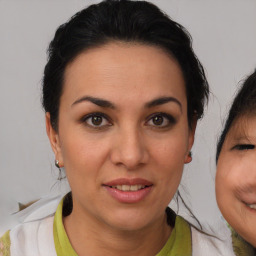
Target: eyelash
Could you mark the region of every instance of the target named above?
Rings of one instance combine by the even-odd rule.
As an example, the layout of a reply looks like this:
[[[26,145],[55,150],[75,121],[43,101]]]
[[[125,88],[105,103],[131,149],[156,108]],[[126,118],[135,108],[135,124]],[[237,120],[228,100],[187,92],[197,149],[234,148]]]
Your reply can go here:
[[[255,148],[255,145],[249,144],[237,144],[239,145],[235,145],[232,149],[243,151],[241,150],[251,150]]]
[[[94,112],[96,113],[91,113],[87,115],[86,115],[81,119],[81,123],[83,123],[87,126],[93,129],[97,129],[99,130],[113,125],[112,121],[106,114],[99,112]],[[173,125],[177,122],[175,118],[171,115],[166,113],[160,112],[150,115],[147,119],[146,124],[146,125],[151,126],[154,128],[161,129],[168,128]],[[159,117],[163,118],[163,124],[167,119],[168,124],[165,124],[163,127],[162,124],[158,125],[153,124],[149,124],[150,120],[151,121],[153,122],[153,118],[156,118],[154,117]],[[97,125],[93,125],[92,120],[93,117],[101,117],[104,123],[104,118],[107,122],[108,123],[103,125],[101,124]],[[91,123],[91,124],[88,123],[89,119]]]
[[[176,123],[176,119],[171,115],[166,113],[160,112],[159,113],[155,113],[149,116],[147,119],[146,123],[148,123],[152,120],[153,123],[153,118],[156,117],[162,117],[163,119],[163,123],[165,118],[166,119],[167,119],[168,124],[163,126],[153,125],[155,124],[151,125],[155,128],[162,129],[167,128],[175,124]]]
[[[90,127],[90,128],[98,130],[103,129],[109,126],[113,126],[112,125],[111,119],[105,114],[100,112],[94,112],[96,113],[91,113],[85,116],[81,119],[81,123],[87,124],[85,125],[89,127]],[[108,123],[109,124],[101,125],[97,125],[89,124],[88,121],[89,120],[91,119],[91,124],[92,122],[92,118],[94,117],[98,117],[102,118],[103,121],[105,119]]]

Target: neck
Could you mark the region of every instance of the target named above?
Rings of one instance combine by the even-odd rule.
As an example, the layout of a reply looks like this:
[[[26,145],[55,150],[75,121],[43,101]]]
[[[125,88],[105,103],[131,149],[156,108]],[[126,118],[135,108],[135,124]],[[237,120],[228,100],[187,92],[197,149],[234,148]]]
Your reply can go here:
[[[147,226],[136,230],[120,230],[120,229],[111,227],[105,223],[102,222],[94,216],[77,212],[74,206],[72,213],[64,219],[64,226],[72,246],[79,256],[96,255],[122,256],[139,255],[144,256],[155,255],[159,252],[169,238],[171,231],[171,227],[167,225],[166,215],[164,211],[160,218]]]

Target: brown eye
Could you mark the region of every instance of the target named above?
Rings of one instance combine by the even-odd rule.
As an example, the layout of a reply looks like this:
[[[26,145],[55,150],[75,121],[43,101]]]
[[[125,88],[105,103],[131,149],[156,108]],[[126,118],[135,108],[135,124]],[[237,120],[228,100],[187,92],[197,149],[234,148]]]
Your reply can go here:
[[[164,120],[165,119],[161,116],[159,115],[155,116],[152,118],[152,121],[154,125],[159,126],[163,124]]]
[[[93,114],[86,115],[86,116],[82,118],[81,122],[86,124],[89,127],[96,129],[105,128],[112,125],[112,124],[109,118],[105,114],[101,113],[91,113]]]
[[[176,123],[176,119],[173,116],[166,113],[156,113],[152,115],[151,115],[146,123],[149,126],[159,128],[167,128],[175,124]]]
[[[91,119],[92,124],[96,126],[97,126],[101,125],[103,120],[101,116],[93,116]]]

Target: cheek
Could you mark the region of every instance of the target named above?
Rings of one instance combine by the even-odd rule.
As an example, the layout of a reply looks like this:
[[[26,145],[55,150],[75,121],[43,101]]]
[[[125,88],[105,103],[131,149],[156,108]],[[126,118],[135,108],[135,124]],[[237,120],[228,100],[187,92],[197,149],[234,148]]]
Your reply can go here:
[[[98,169],[103,163],[106,159],[108,152],[109,146],[108,142],[99,138],[94,138],[98,136],[87,136],[89,135],[84,133],[78,132],[66,132],[63,138],[61,148],[62,153],[65,167],[69,181],[74,178],[81,177],[95,177],[96,180]]]
[[[155,152],[156,160],[160,166],[161,166],[165,169],[173,170],[177,168],[177,170],[178,170],[184,166],[184,157],[186,153],[186,152],[184,149],[178,148],[173,145],[168,145],[164,146]]]
[[[170,165],[171,166],[180,165],[184,166],[184,158],[187,154],[188,150],[188,135],[185,130],[184,132],[172,134],[163,138],[159,141],[155,141],[150,144],[157,145],[154,149],[155,150],[155,154],[159,156],[159,159],[161,159],[162,164]]]
[[[225,205],[227,203],[232,203],[227,201],[227,200],[231,201],[231,199],[227,199],[232,195],[237,182],[237,177],[239,173],[235,170],[233,163],[227,159],[223,159],[223,160],[220,159],[217,166],[216,183],[216,193],[218,202],[222,203],[224,201]]]
[[[229,193],[233,193],[238,189],[246,184],[250,184],[254,177],[255,179],[256,177],[255,172],[251,172],[253,164],[249,162],[248,159],[242,159],[238,157],[234,157],[230,158],[225,158],[220,161],[219,162],[217,167],[216,182],[216,188],[220,190],[224,190]]]
[[[219,162],[217,167],[216,182],[216,194],[218,205],[224,217],[229,224],[244,238],[251,243],[255,242],[255,238],[256,232],[254,227],[256,223],[255,213],[252,213],[246,209],[244,205],[241,201],[240,194],[240,189],[244,187],[251,186],[252,176],[256,176],[251,170],[252,166],[248,158],[243,159],[238,157],[234,158],[233,156],[232,160],[227,158],[223,159]],[[242,197],[247,195],[245,193]],[[254,185],[254,187],[256,183],[256,179]]]
[[[215,184],[216,190],[216,199],[219,207],[222,213],[228,222],[229,222],[229,212],[231,208],[230,208],[234,201],[233,194],[233,176],[232,165],[227,159],[223,158],[219,158],[217,167],[216,180],[216,186]]]
[[[241,189],[250,184],[250,174],[249,177],[246,173],[248,169],[248,163],[242,159],[238,157],[234,158],[235,157],[229,158],[227,157],[222,159],[218,162],[216,178],[216,196],[218,205],[223,215],[230,224],[234,224],[237,221],[241,221],[241,216],[245,216],[243,208],[243,204],[241,201]]]
[[[187,150],[187,144],[188,144],[186,140],[182,139],[185,136],[179,136],[181,137],[175,136],[177,137],[165,138],[161,143],[158,141],[157,147],[154,147],[154,152],[151,152],[151,156],[155,161],[156,166],[155,170],[162,184],[168,184],[167,189],[171,189],[178,186],[180,182],[181,177],[184,165],[184,158],[186,154]]]

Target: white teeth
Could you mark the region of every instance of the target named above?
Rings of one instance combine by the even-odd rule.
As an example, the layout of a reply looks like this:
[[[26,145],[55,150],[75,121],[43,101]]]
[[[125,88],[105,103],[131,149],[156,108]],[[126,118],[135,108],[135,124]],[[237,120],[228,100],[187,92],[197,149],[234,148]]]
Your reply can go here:
[[[115,187],[119,190],[122,190],[122,185],[118,185]]]
[[[137,188],[140,186],[136,185],[131,185],[130,188],[131,191],[136,191],[140,188]]]
[[[122,191],[137,191],[141,189],[147,187],[143,185],[115,185],[117,186],[112,186],[112,188],[115,188]]]
[[[129,191],[130,190],[130,186],[128,185],[122,185],[122,189],[120,190],[125,191]]]
[[[249,205],[248,206],[252,209],[256,209],[256,204],[251,204]]]

